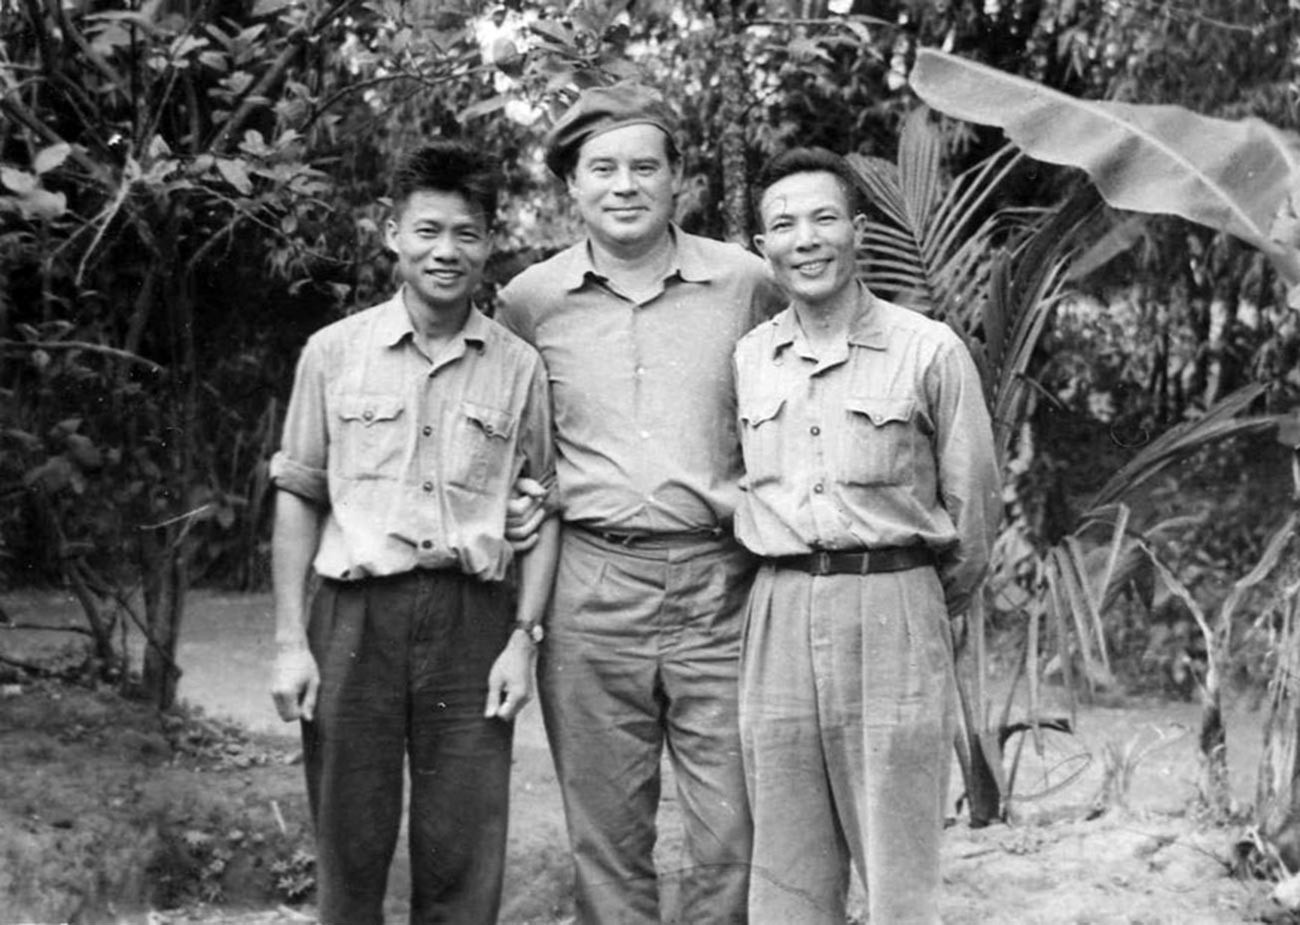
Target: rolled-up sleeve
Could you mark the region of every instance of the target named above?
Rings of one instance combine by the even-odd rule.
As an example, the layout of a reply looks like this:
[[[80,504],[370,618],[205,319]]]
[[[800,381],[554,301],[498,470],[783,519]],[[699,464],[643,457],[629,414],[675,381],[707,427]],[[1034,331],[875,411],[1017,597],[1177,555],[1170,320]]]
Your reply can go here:
[[[271,459],[270,477],[276,487],[323,506],[330,505],[327,474],[329,442],[327,421],[324,356],[319,341],[313,339],[308,341],[298,362],[293,390],[286,413],[280,448]]]
[[[927,374],[927,389],[931,394],[935,419],[935,448],[940,502],[955,524],[958,542],[940,558],[940,574],[950,615],[958,615],[967,608],[972,592],[984,575],[1001,520],[1001,483],[990,421],[976,367],[964,346],[954,338],[936,357]]]
[[[559,505],[559,494],[556,488],[556,466],[549,387],[545,368],[539,358],[534,364],[521,419],[521,428],[518,446],[521,459],[521,473],[536,480],[547,490],[543,503],[548,513],[556,513]]]

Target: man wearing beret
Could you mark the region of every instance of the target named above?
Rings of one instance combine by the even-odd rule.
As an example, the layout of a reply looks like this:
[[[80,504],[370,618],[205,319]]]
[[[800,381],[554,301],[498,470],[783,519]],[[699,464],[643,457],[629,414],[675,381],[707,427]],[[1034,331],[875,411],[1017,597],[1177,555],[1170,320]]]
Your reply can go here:
[[[682,173],[673,114],[656,93],[639,85],[587,89],[555,125],[547,140],[547,167],[564,181],[586,229],[583,241],[520,274],[502,292],[498,319],[540,350],[551,382],[562,534],[561,559],[537,673],[542,710],[562,790],[575,866],[579,922],[659,922],[659,889],[653,858],[664,746],[673,764],[690,862],[679,874],[682,909],[664,914],[676,922],[744,922],[751,834],[737,727],[737,679],[741,610],[752,575],[752,559],[731,537],[740,468],[730,357],[736,341],[781,303],[759,260],[740,247],[683,233],[671,220]]]

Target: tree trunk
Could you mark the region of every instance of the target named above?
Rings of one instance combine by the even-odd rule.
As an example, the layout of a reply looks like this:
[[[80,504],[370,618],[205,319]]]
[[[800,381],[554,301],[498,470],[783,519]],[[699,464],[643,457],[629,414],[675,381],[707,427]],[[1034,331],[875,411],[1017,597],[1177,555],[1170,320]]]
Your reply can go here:
[[[973,595],[968,617],[970,630],[967,642],[974,644],[974,664],[968,671],[963,669],[964,659],[954,644],[954,678],[961,723],[956,733],[955,746],[963,778],[971,828],[979,828],[1004,819],[1005,782],[1002,772],[1002,757],[996,732],[991,731],[984,698],[984,683],[987,667],[983,643],[985,632],[984,610],[981,589]]]
[[[749,183],[745,127],[747,103],[746,82],[746,64],[743,58],[743,24],[737,15],[733,0],[717,0],[715,18],[722,58],[720,69],[721,99],[719,114],[723,126],[720,140],[723,193],[723,210],[724,235],[727,240],[747,246],[751,236],[748,196]]]
[[[1205,799],[1216,812],[1227,813],[1231,803],[1227,757],[1226,734],[1222,712],[1221,699],[1220,667],[1223,663],[1225,653],[1214,646],[1207,653],[1207,668],[1205,682],[1201,692],[1202,714],[1199,741],[1204,773],[1203,785]]]
[[[186,597],[189,587],[189,554],[186,539],[196,513],[186,509],[195,480],[199,410],[198,389],[199,369],[193,321],[194,275],[188,270],[178,275],[168,293],[171,346],[171,397],[165,412],[172,438],[167,447],[163,467],[169,487],[167,511],[162,523],[141,525],[140,555],[148,635],[142,680],[145,696],[161,710],[173,706],[180,674],[175,658]],[[172,266],[180,261],[173,245],[169,255]]]
[[[1300,692],[1297,688],[1295,671],[1300,670],[1300,639],[1296,632],[1296,606],[1293,600],[1288,619],[1288,626],[1279,646],[1279,660],[1270,684],[1270,705],[1264,729],[1264,743],[1258,775],[1256,798],[1257,822],[1261,830],[1267,832],[1276,830],[1289,815],[1300,810],[1300,788],[1296,787],[1300,773]]]
[[[1293,844],[1300,842],[1300,679],[1300,597],[1296,592],[1300,577],[1300,563],[1292,563],[1281,585],[1291,589],[1283,610],[1283,624],[1278,633],[1275,648],[1277,658],[1269,687],[1269,710],[1263,733],[1264,742],[1258,771],[1255,804],[1255,823],[1264,837],[1276,845]],[[1300,867],[1300,856],[1284,857],[1292,871]]]
[[[188,584],[181,544],[174,541],[171,528],[157,527],[144,530],[141,542],[141,569],[147,634],[142,676],[142,692],[146,699],[160,709],[168,709],[173,705],[181,672],[175,661],[179,632]]]

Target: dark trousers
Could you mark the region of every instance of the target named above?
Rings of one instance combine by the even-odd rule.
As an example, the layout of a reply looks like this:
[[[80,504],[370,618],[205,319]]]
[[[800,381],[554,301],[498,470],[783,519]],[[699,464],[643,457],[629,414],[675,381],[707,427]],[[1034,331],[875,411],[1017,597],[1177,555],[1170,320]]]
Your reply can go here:
[[[483,717],[489,670],[512,632],[511,601],[504,585],[481,583],[454,572],[417,571],[399,576],[349,583],[325,582],[313,600],[308,639],[322,679],[315,719],[302,725],[309,800],[316,828],[318,909],[321,925],[381,925],[386,881],[401,823],[404,760],[409,758],[411,786],[409,837],[412,888],[410,922],[495,923],[499,907],[505,854],[512,724]]]

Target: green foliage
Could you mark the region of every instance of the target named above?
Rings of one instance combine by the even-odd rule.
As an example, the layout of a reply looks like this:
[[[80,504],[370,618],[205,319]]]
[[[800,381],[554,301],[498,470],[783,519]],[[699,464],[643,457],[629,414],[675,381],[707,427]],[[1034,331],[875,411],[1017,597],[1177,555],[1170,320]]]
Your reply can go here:
[[[275,889],[284,900],[291,903],[301,902],[308,898],[315,887],[315,856],[306,850],[298,849],[287,857],[279,859],[271,864],[270,870],[275,880]]]

